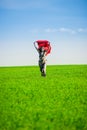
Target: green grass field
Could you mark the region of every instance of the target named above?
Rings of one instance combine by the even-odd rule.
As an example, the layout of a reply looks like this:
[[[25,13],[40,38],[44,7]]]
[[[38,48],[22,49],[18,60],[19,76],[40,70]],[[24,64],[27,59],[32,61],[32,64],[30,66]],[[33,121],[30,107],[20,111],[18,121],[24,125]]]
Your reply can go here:
[[[47,66],[47,75],[46,77],[42,77],[40,76],[39,67],[35,66],[25,67],[0,67],[0,130],[87,130],[87,65],[59,65],[57,66]]]

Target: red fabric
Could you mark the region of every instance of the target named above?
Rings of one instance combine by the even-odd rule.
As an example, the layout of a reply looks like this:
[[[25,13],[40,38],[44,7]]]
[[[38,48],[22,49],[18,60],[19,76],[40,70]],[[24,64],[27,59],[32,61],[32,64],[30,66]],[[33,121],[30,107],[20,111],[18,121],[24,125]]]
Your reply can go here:
[[[38,48],[43,47],[45,48],[43,49],[47,51],[47,54],[46,55],[50,53],[51,51],[51,47],[49,41],[45,40],[38,40],[36,41],[38,45]]]

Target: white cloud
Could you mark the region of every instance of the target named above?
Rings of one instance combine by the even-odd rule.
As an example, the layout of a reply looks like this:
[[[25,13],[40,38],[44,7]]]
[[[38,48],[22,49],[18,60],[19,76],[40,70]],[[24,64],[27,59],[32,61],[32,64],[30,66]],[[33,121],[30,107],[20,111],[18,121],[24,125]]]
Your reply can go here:
[[[54,28],[51,28],[53,29],[49,28],[45,29],[45,32],[50,33],[60,32],[61,33],[68,33],[75,34],[76,32],[77,31],[67,28],[62,28],[64,27],[58,29]]]
[[[55,29],[57,28],[48,28],[44,30],[46,33],[54,33],[58,32],[63,33],[68,33],[72,34],[81,33],[87,33],[87,29],[85,28],[86,29],[83,28],[75,29],[60,27],[62,28]]]
[[[60,32],[68,32],[68,29],[64,28],[60,28],[59,31]]]
[[[76,31],[72,29],[68,28],[61,28],[60,27],[59,32],[64,32],[74,34],[76,33]]]
[[[33,29],[29,32],[34,33],[42,33],[40,32],[49,33],[65,33],[74,35],[80,33],[87,33],[87,29],[85,28],[86,29],[81,28],[77,29],[73,29],[61,27],[62,28],[53,28],[39,29]]]

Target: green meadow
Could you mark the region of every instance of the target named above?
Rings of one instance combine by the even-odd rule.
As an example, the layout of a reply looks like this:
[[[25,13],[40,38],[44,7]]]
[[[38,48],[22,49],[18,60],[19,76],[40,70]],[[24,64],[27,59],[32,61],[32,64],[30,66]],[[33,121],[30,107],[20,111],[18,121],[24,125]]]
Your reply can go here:
[[[41,77],[40,73],[39,68],[38,66],[8,67],[0,67],[0,130],[87,130],[87,65],[55,65],[53,66],[47,66],[47,76],[45,77]]]

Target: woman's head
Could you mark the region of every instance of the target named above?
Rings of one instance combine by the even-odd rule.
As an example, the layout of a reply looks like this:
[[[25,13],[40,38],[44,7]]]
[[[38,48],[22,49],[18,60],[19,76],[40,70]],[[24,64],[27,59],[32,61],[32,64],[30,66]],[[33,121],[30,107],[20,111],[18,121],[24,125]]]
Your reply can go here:
[[[45,47],[40,47],[39,50],[39,52],[41,52],[45,51],[44,48]]]

